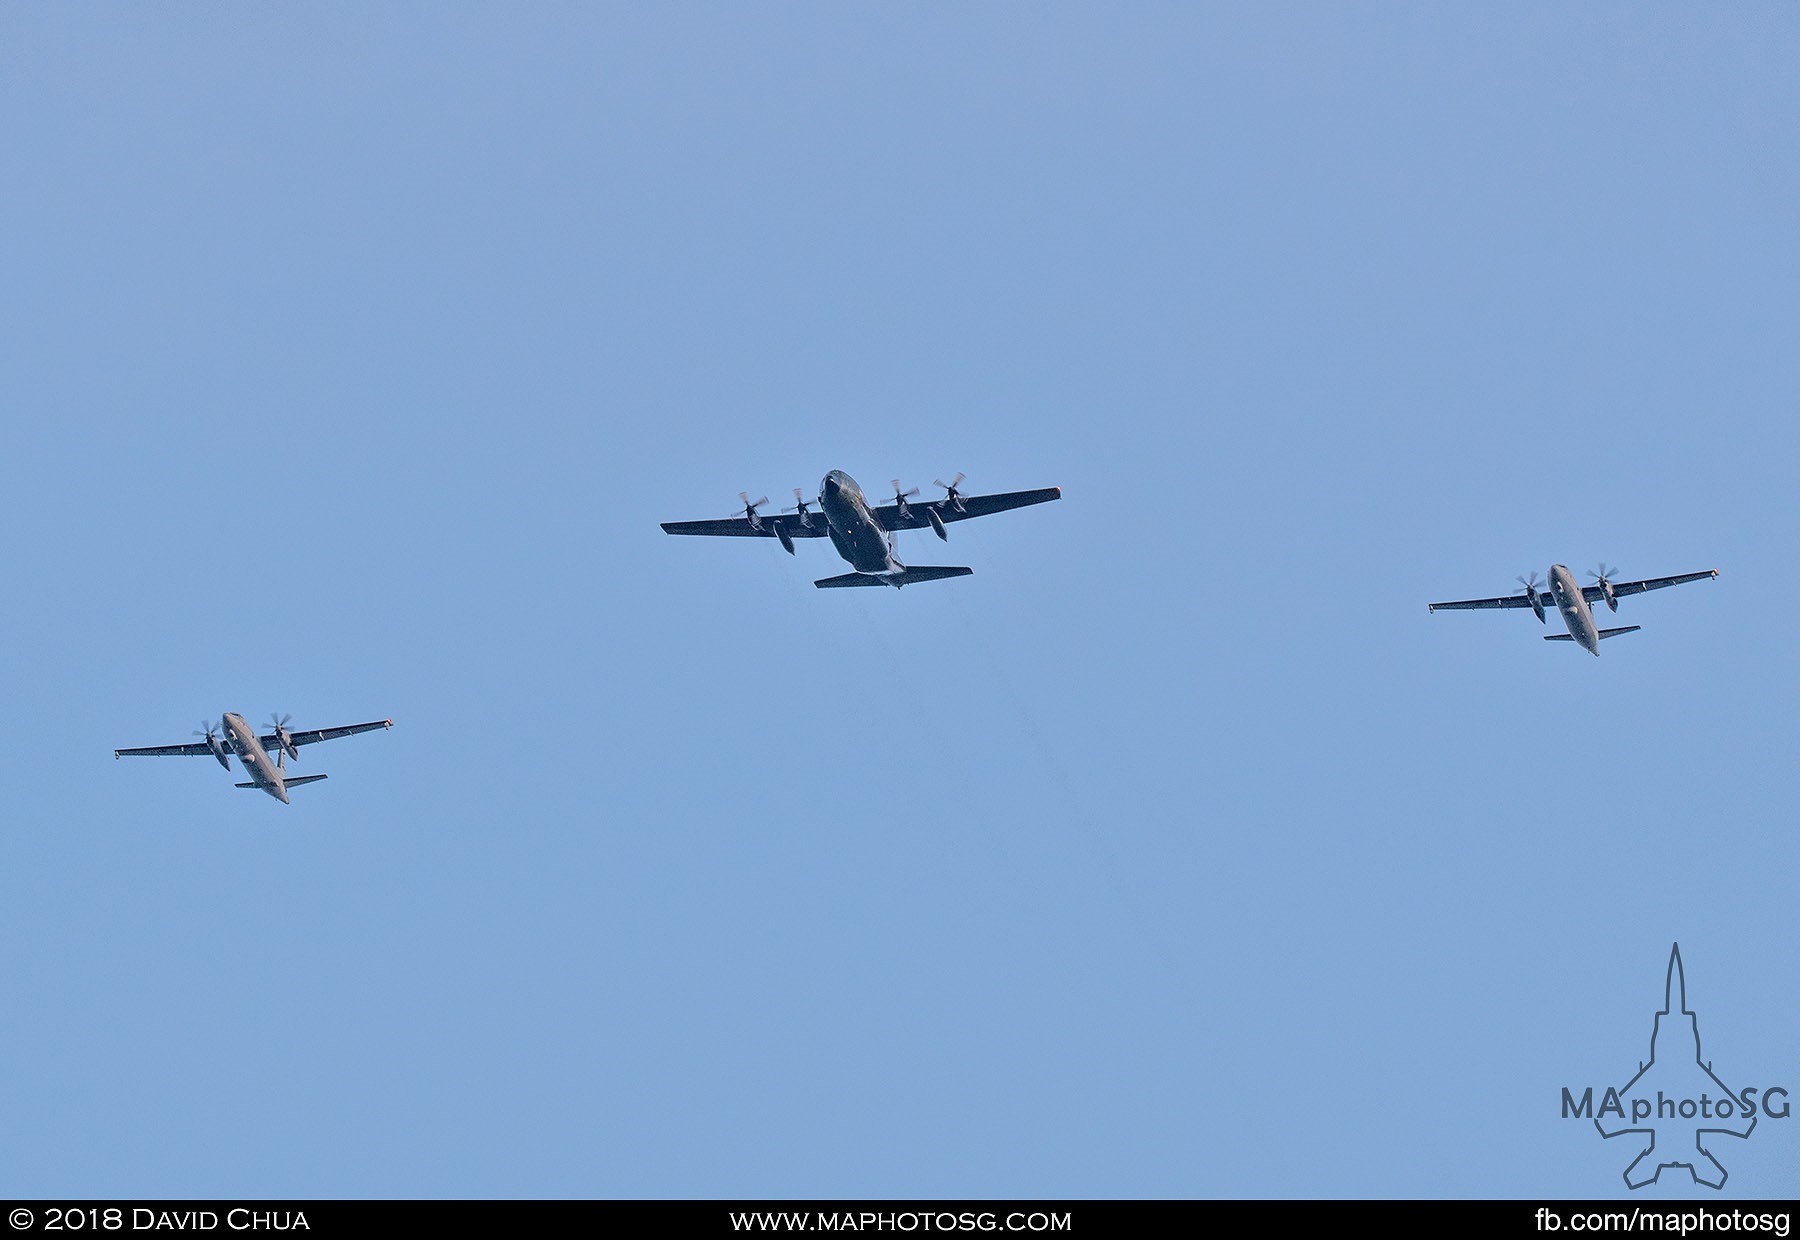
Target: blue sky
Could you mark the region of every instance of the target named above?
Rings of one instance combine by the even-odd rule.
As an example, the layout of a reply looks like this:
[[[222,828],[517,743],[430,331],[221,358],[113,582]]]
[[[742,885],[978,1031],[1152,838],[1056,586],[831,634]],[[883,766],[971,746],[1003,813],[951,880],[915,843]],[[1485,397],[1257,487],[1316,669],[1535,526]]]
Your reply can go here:
[[[1632,1153],[1557,1114],[1562,1087],[1625,1082],[1647,1054],[1670,942],[1680,940],[1705,1052],[1732,1085],[1799,1085],[1791,797],[1800,113],[1792,6],[778,6],[8,6],[0,18],[0,135],[6,672],[0,1192],[30,1196],[1588,1196],[1619,1192]],[[967,471],[974,491],[1062,485],[1063,502],[902,541],[908,560],[973,565],[974,577],[897,592],[813,590],[842,564],[823,546],[667,539],[657,522],[728,515],[740,489],[783,498],[839,467],[873,490]],[[1516,574],[1606,559],[1630,578],[1719,567],[1720,579],[1625,602],[1635,633],[1593,660],[1518,614],[1426,614],[1427,601],[1508,592]],[[176,742],[224,709],[315,726],[393,716],[395,729],[303,751],[302,770],[333,776],[282,807],[197,760],[111,761],[112,747]],[[1727,1197],[1796,1191],[1794,1121],[1770,1121],[1724,1152]],[[1712,1195],[1665,1181],[1636,1198]]]

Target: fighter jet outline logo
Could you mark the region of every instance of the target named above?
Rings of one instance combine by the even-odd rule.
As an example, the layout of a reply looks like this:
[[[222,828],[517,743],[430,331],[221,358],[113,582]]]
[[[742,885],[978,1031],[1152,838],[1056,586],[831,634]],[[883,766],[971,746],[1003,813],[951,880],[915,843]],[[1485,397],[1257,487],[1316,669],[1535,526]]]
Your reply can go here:
[[[1696,1015],[1688,1006],[1679,943],[1672,947],[1666,978],[1664,1006],[1655,1015],[1649,1061],[1640,1061],[1637,1074],[1618,1092],[1621,1126],[1609,1131],[1604,1121],[1608,1107],[1594,1117],[1595,1127],[1606,1140],[1637,1135],[1646,1142],[1622,1175],[1628,1187],[1635,1190],[1657,1182],[1664,1169],[1686,1169],[1698,1184],[1721,1190],[1729,1174],[1708,1145],[1708,1137],[1723,1136],[1747,1139],[1758,1123],[1755,1106],[1727,1087],[1703,1056]],[[1689,1043],[1694,1053],[1691,1066],[1680,1054]],[[1644,1127],[1639,1116],[1654,1117],[1656,1124]]]

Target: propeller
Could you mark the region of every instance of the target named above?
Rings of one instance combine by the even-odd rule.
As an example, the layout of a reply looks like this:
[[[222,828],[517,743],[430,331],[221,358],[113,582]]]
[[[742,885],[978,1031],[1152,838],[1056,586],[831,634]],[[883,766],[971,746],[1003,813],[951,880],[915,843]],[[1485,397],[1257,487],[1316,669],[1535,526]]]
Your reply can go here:
[[[965,510],[962,495],[959,488],[967,475],[959,472],[949,484],[939,480],[934,480],[934,485],[943,488],[947,493],[945,500],[940,502],[948,504],[960,512]]]
[[[203,737],[209,750],[225,769],[229,770],[228,758],[224,742],[217,733],[223,728],[223,720],[216,724],[204,719],[201,722],[201,729],[193,734],[198,737]]]
[[[1534,612],[1541,623],[1547,623],[1546,612],[1539,594],[1539,585],[1535,569],[1531,574],[1529,580],[1522,576],[1515,577],[1521,584]]]
[[[287,729],[287,724],[292,718],[291,714],[277,715],[272,712],[270,723],[276,740],[283,754],[298,759],[297,747]]]
[[[1614,612],[1618,611],[1618,601],[1610,578],[1619,570],[1615,567],[1607,567],[1603,561],[1598,564],[1598,572],[1590,572],[1588,576],[1592,576],[1601,589],[1605,600],[1610,610]]]
[[[808,502],[803,497],[803,493],[801,487],[794,487],[793,493],[798,504],[791,510],[797,512],[800,525],[806,528],[812,528],[812,522]]]
[[[919,488],[915,486],[909,490],[902,491],[899,480],[895,479],[891,483],[894,489],[898,515],[901,520],[910,520],[910,506],[907,502],[909,498],[920,494]]]
[[[752,528],[760,531],[762,527],[762,519],[756,510],[769,503],[769,499],[766,495],[753,503],[749,500],[747,492],[740,492],[739,496],[744,506],[742,511]]]

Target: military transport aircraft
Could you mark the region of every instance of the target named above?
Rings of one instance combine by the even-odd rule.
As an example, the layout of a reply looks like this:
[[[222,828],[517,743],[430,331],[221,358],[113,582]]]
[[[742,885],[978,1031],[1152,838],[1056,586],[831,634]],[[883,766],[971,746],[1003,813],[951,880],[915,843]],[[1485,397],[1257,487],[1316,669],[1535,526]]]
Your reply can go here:
[[[291,716],[271,716],[270,733],[259,736],[254,728],[239,714],[226,711],[217,725],[202,720],[203,731],[193,733],[204,739],[196,743],[115,750],[115,756],[212,756],[229,771],[229,757],[235,755],[252,780],[234,785],[241,789],[259,788],[286,804],[290,788],[327,779],[326,775],[287,776],[284,759],[291,756],[298,762],[298,746],[392,727],[392,719],[316,730],[292,732],[286,728]],[[276,761],[269,760],[271,750],[278,755]]]
[[[833,470],[825,476],[817,501],[820,511],[812,513],[799,488],[794,489],[797,505],[778,514],[762,515],[757,511],[769,502],[766,496],[752,503],[743,491],[743,517],[661,524],[669,534],[776,538],[787,552],[795,554],[794,538],[829,537],[840,555],[857,571],[815,581],[816,587],[896,586],[973,574],[969,567],[903,565],[895,555],[895,536],[899,531],[929,527],[943,540],[948,540],[947,523],[1059,499],[1062,491],[1056,487],[983,496],[964,496],[959,489],[965,475],[959,473],[951,483],[936,482],[947,494],[934,502],[909,503],[920,489],[903,490],[894,481],[895,501],[872,507],[858,484],[842,470]]]
[[[1541,622],[1547,623],[1546,602],[1556,605],[1568,633],[1546,635],[1546,641],[1573,641],[1598,657],[1600,640],[1639,630],[1640,625],[1599,629],[1593,616],[1592,604],[1604,600],[1611,611],[1618,612],[1618,598],[1689,582],[1717,577],[1718,569],[1669,577],[1619,583],[1610,579],[1617,570],[1601,564],[1597,573],[1589,573],[1596,583],[1582,588],[1568,568],[1559,564],[1551,565],[1547,589],[1540,591],[1535,570],[1528,581],[1523,577],[1516,578],[1525,589],[1520,593],[1503,597],[1428,604],[1428,611],[1455,609],[1531,608]]]

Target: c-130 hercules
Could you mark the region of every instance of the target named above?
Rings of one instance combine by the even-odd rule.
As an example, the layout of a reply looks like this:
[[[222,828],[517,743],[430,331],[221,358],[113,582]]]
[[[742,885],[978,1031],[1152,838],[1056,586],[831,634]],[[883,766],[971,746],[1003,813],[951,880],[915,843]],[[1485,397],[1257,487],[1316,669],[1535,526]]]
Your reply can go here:
[[[743,492],[744,516],[726,519],[663,523],[661,528],[669,534],[776,538],[787,552],[795,554],[794,539],[829,537],[841,557],[857,571],[815,581],[818,588],[903,585],[971,574],[972,568],[956,566],[905,566],[895,555],[894,537],[900,530],[930,528],[945,542],[949,523],[1059,499],[1060,487],[978,496],[964,496],[958,489],[965,476],[959,473],[951,483],[935,483],[947,492],[941,500],[909,503],[919,488],[904,491],[894,482],[895,502],[872,507],[858,484],[847,473],[834,469],[825,476],[817,501],[820,511],[813,514],[795,487],[796,507],[763,517],[758,510],[769,502],[766,496],[752,503]]]

